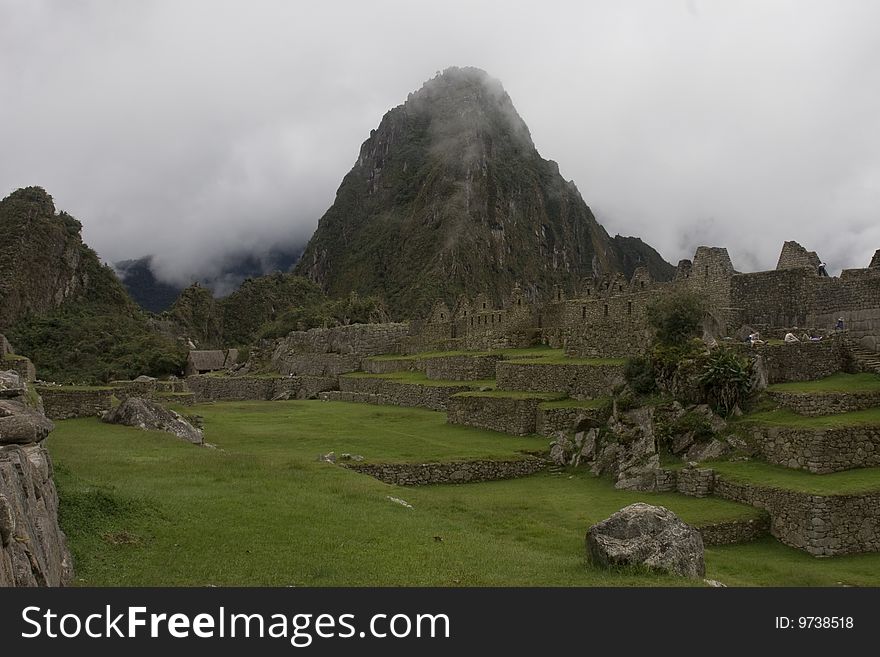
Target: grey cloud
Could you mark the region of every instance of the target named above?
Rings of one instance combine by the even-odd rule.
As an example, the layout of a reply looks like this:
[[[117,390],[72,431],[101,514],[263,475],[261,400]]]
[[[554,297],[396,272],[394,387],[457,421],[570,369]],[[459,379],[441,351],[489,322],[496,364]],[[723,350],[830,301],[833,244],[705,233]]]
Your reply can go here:
[[[477,65],[502,81],[543,156],[556,160],[610,231],[641,236],[674,263],[702,243],[727,246],[741,271],[773,267],[783,240],[794,239],[819,252],[833,270],[865,265],[880,242],[880,44],[875,37],[880,4],[868,2],[761,1],[573,2],[389,2],[62,1],[0,0],[0,144],[0,194],[30,183],[44,185],[62,207],[84,221],[86,239],[108,261],[154,254],[161,274],[179,283],[216,270],[225,254],[301,243],[308,238],[366,137],[385,113],[439,70],[451,65]]]

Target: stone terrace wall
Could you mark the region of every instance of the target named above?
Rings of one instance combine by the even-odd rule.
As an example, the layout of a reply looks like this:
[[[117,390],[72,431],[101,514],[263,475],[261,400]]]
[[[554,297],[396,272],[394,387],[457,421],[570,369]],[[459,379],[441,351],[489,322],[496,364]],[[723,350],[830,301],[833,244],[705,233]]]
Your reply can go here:
[[[748,542],[767,536],[770,532],[770,517],[766,515],[760,518],[716,523],[695,527],[700,532],[705,546],[725,545]]]
[[[410,331],[409,325],[404,323],[385,323],[381,324],[358,324],[329,328],[318,328],[305,331],[296,331],[283,338],[275,341],[271,359],[272,368],[282,374],[294,374],[314,376],[333,376],[360,369],[363,357],[392,353],[400,353],[402,343]]]
[[[319,392],[335,389],[337,385],[335,377],[257,377],[241,376],[233,377],[202,375],[187,377],[186,382],[188,387],[194,394],[196,402],[215,401],[270,400],[280,397],[307,398],[316,396]]]
[[[363,371],[374,374],[383,374],[404,371],[425,371],[425,361],[421,359],[410,358],[386,359],[365,358],[361,364]]]
[[[424,359],[424,368],[427,378],[438,380],[471,381],[476,380],[494,379],[496,375],[496,364],[502,357],[494,355],[482,356],[460,355],[456,356],[433,357]]]
[[[818,380],[848,369],[850,365],[847,350],[839,340],[831,339],[820,342],[785,344],[767,344],[750,347],[746,345],[735,345],[735,348],[743,353],[757,353],[761,358],[769,384],[786,382]]]
[[[829,392],[815,393],[796,393],[772,391],[767,391],[770,398],[778,405],[789,409],[801,415],[808,416],[820,416],[844,413],[880,407],[880,391],[868,392],[833,393]]]
[[[328,353],[351,354],[359,356],[372,356],[397,352],[398,345],[409,333],[409,325],[405,323],[385,323],[383,324],[357,324],[328,328],[322,328],[293,332],[277,342],[289,351],[313,353]]]
[[[752,428],[752,434],[762,454],[769,462],[795,469],[801,469],[818,474],[822,474],[864,467],[880,466],[880,426],[858,426],[820,429],[766,426]]]
[[[436,484],[458,484],[516,478],[532,475],[546,468],[548,464],[544,459],[531,457],[522,459],[504,460],[479,460],[459,462],[420,464],[344,464],[344,467],[372,476],[388,484],[404,486],[418,486]]]
[[[342,392],[362,393],[379,396],[379,398],[394,406],[417,407],[425,408],[436,411],[447,411],[447,403],[450,397],[457,393],[467,391],[471,389],[468,385],[456,386],[428,385],[412,383],[402,383],[387,379],[363,377],[344,377],[339,378],[339,387]]]
[[[447,423],[482,428],[517,435],[528,435],[536,433],[537,416],[539,404],[547,400],[540,398],[513,398],[493,396],[462,395],[449,398],[447,410]]]
[[[607,420],[608,410],[600,408],[580,408],[574,407],[544,408],[539,406],[537,412],[535,433],[553,438],[558,432],[570,433],[576,430],[580,423],[589,420],[597,424],[602,424]]]
[[[771,534],[785,544],[805,551],[815,556],[831,556],[863,552],[880,552],[880,493],[868,493],[860,495],[821,496],[729,481],[716,476],[715,494],[727,499],[765,509],[771,515]]]
[[[42,398],[46,416],[53,420],[60,420],[72,418],[97,416],[101,412],[110,410],[113,391],[109,389],[75,390],[58,387],[45,386],[36,388]]]
[[[286,352],[280,355],[276,349],[276,355],[273,355],[272,368],[282,375],[333,376],[360,370],[362,361],[361,357],[349,354],[321,353],[292,353]]]
[[[513,361],[501,361],[496,365],[497,387],[501,390],[545,391],[563,393],[576,398],[594,398],[608,395],[613,385],[623,381],[623,365],[530,364]]]

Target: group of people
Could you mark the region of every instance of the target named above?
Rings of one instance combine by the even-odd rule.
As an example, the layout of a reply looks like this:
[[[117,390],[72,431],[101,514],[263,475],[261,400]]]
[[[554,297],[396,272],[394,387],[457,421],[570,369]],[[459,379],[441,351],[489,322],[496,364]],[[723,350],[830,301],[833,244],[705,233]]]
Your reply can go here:
[[[817,342],[822,340],[823,336],[814,334],[813,332],[803,332],[799,337],[795,333],[799,328],[794,327],[785,334],[783,339],[784,343],[789,344],[805,342]],[[765,343],[759,332],[756,331],[748,335],[746,342],[753,346]],[[845,323],[842,317],[837,320],[834,330],[839,332],[845,330]]]

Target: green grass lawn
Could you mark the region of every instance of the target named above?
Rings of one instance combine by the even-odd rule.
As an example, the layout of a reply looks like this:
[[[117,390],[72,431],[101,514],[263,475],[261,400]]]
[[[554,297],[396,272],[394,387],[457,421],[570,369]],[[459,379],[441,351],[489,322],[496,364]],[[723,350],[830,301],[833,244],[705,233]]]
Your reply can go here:
[[[663,504],[694,524],[755,516],[755,509],[722,500],[614,490],[610,482],[581,473],[559,476],[541,474],[518,480],[410,489],[386,485],[370,477],[316,460],[317,455],[328,451],[361,453],[373,460],[421,460],[482,455],[510,455],[523,448],[546,447],[546,439],[521,438],[445,424],[445,415],[429,411],[313,401],[231,402],[193,407],[205,419],[206,439],[219,449],[198,448],[165,434],[103,424],[93,418],[61,421],[46,443],[54,459],[61,500],[61,522],[70,539],[79,585],[500,585],[618,586],[694,584],[680,579],[633,570],[597,570],[584,562],[583,538],[587,527],[635,500]],[[793,585],[880,584],[880,554],[818,560],[769,540],[756,544],[707,549],[707,576],[732,584]],[[414,505],[410,510],[387,499],[390,494]]]
[[[737,420],[735,424],[745,424],[754,423],[768,425],[809,428],[831,428],[851,426],[880,425],[880,407],[865,410],[826,416],[802,416],[788,409],[780,409],[750,413]]]
[[[850,374],[839,373],[817,381],[801,382],[790,382],[768,386],[767,390],[774,392],[809,393],[838,392],[842,393],[851,392],[873,392],[880,391],[880,375],[869,373]]]
[[[373,378],[389,380],[400,383],[416,384],[430,386],[457,386],[455,387],[468,386],[473,388],[486,387],[494,387],[496,383],[494,379],[466,381],[430,379],[422,372],[416,371],[402,371],[398,372],[375,374],[365,372],[354,372],[342,375],[343,377],[352,378]]]
[[[728,479],[767,486],[822,495],[849,494],[880,490],[880,468],[863,468],[827,474],[816,474],[775,465],[761,461],[707,462],[704,467],[711,467]]]

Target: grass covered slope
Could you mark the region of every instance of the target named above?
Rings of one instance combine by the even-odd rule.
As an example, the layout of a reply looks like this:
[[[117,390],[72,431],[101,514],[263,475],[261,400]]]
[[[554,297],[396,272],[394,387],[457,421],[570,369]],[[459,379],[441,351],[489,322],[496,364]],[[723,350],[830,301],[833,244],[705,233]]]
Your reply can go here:
[[[351,451],[379,461],[413,461],[516,454],[517,450],[546,446],[546,441],[446,425],[443,414],[415,409],[388,409],[351,404],[298,401],[229,403],[196,407],[205,418],[206,438],[220,449],[199,449],[164,434],[108,425],[89,419],[62,421],[48,440],[61,494],[61,522],[71,541],[79,584],[92,585],[562,585],[682,585],[690,582],[642,572],[597,570],[584,564],[583,539],[587,527],[629,503],[643,501],[667,506],[696,524],[755,516],[756,510],[721,500],[614,490],[609,482],[583,474],[568,476],[539,475],[518,480],[412,489],[393,487],[366,476],[315,460],[319,453]],[[752,545],[707,550],[708,576],[739,584],[880,584],[880,555],[817,560],[768,540]],[[389,500],[388,495],[404,499],[415,507],[410,510]]]

